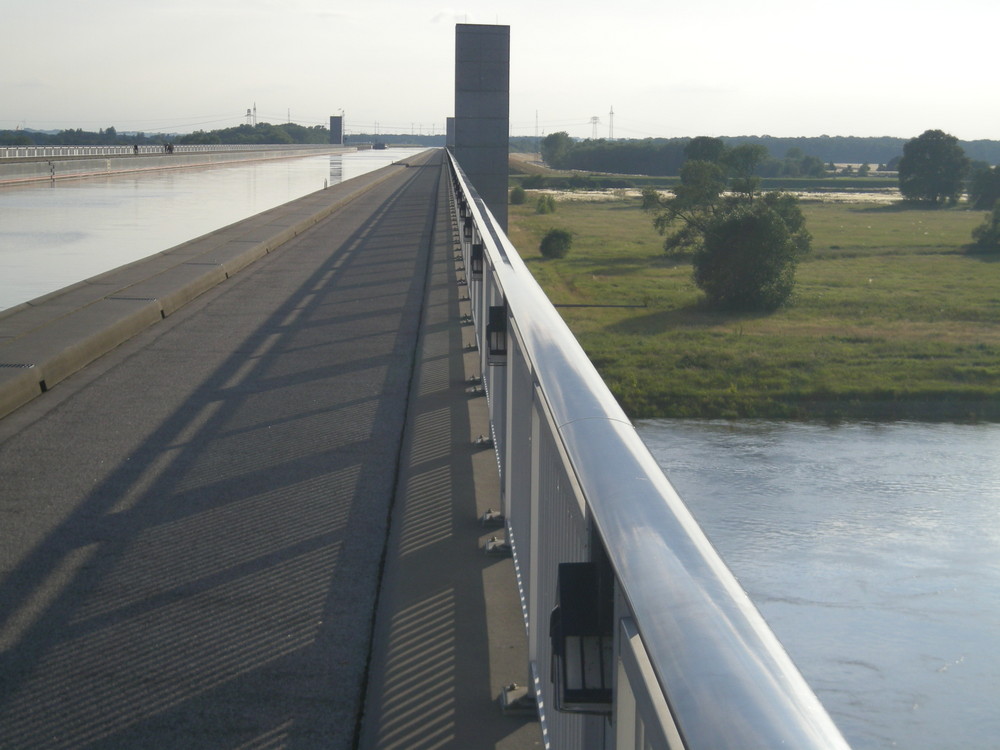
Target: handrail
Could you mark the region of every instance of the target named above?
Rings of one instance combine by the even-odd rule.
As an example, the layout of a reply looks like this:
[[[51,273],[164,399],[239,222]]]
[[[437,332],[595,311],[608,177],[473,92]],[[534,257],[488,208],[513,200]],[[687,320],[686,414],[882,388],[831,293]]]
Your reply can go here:
[[[505,497],[508,530],[518,568],[533,671],[544,724],[553,747],[584,747],[581,739],[561,739],[560,733],[607,731],[607,722],[594,723],[591,716],[554,715],[548,660],[548,615],[554,605],[553,561],[544,561],[548,548],[563,544],[574,561],[595,553],[587,538],[565,543],[535,538],[546,504],[561,493],[583,504],[578,535],[596,534],[615,575],[617,621],[633,624],[662,696],[652,696],[668,706],[675,726],[659,728],[655,735],[680,737],[683,748],[713,750],[758,748],[841,749],[849,747],[823,707],[675,491],[575,339],[452,156],[450,161],[457,199],[475,223],[474,237],[484,245],[484,277],[472,295],[477,338],[486,342],[485,309],[501,300],[508,309],[509,358],[504,367],[491,366],[483,355],[483,378],[488,387],[503,485],[516,497]],[[546,423],[552,425],[552,439],[566,471],[547,485],[540,475],[553,461],[539,458]],[[649,687],[631,684],[615,688],[615,717],[627,716],[620,696]],[[530,466],[510,465],[511,456],[531,453]],[[531,495],[531,511],[517,510],[526,493]],[[518,383],[527,376],[535,383],[530,393]],[[531,449],[512,444],[530,434]],[[643,718],[645,722],[662,722],[662,711]],[[531,476],[514,491],[514,477]],[[562,516],[576,517],[571,501]],[[562,719],[568,716],[578,724],[576,731]],[[518,397],[533,403],[513,403]]]
[[[137,146],[127,145],[87,146],[83,145],[49,146],[0,146],[0,159],[60,157],[117,156],[161,154],[165,153],[164,144],[144,144]],[[257,151],[312,150],[320,151],[337,150],[345,147],[334,144],[191,144],[189,145],[173,145],[171,153],[227,152],[236,151]]]

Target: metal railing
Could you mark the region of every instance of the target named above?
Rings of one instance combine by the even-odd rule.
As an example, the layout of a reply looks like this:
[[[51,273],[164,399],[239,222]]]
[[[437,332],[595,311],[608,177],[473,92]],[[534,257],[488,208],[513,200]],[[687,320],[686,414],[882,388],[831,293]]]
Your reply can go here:
[[[715,750],[848,748],[842,735],[663,474],[577,342],[453,158],[451,164],[456,231],[460,239],[501,481],[501,501],[507,536],[514,557],[527,633],[530,667],[546,744],[552,748],[651,748]],[[566,563],[591,563],[599,573],[607,570],[611,584],[594,593],[595,606],[612,610],[609,657],[595,679],[612,687],[607,705],[567,711],[567,694],[553,679],[559,665],[573,655],[559,650],[560,610],[567,607],[560,583]]]
[[[95,157],[161,154],[167,153],[163,144],[145,144],[137,146],[120,145],[110,146],[20,146],[0,147],[0,159],[24,158]],[[231,145],[213,144],[193,145],[174,145],[172,153],[222,152],[243,151],[320,151],[339,150],[345,147],[327,144],[235,144]]]

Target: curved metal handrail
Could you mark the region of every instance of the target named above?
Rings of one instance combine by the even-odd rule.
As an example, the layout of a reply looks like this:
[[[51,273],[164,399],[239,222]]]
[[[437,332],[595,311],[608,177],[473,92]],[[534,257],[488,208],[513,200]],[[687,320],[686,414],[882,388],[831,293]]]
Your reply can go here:
[[[452,169],[469,204],[495,273],[494,283],[501,289],[561,441],[660,685],[687,748],[747,748],[842,749],[849,746],[794,664],[672,487],[578,343],[452,157]]]

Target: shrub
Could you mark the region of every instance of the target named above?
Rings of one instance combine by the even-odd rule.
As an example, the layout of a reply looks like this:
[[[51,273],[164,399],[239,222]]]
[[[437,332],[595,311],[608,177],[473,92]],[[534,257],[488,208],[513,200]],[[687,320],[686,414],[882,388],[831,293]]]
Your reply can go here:
[[[522,186],[515,186],[510,192],[510,204],[515,205],[521,205],[525,203],[526,199],[526,192]]]
[[[540,251],[543,257],[550,259],[558,258],[562,258],[566,256],[572,244],[572,236],[569,231],[561,229],[550,229],[543,238],[540,244]]]
[[[712,307],[719,309],[754,310],[775,310],[788,300],[794,288],[794,274],[800,249],[795,237],[783,219],[776,211],[759,201],[750,205],[744,204],[716,215],[706,229],[702,245],[693,258],[695,284],[704,291]]]
[[[990,252],[996,252],[1000,251],[1000,200],[998,200],[994,206],[991,213],[983,224],[974,229],[972,235],[975,241],[975,245],[978,250]]]
[[[556,203],[554,197],[551,195],[540,195],[537,200],[536,211],[539,214],[548,214],[556,212]]]

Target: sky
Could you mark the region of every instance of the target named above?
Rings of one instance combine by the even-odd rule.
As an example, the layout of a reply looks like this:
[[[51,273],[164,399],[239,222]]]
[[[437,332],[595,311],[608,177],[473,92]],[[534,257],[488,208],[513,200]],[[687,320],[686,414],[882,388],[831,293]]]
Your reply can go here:
[[[454,101],[454,40],[456,23],[502,24],[511,26],[510,135],[529,136],[564,131],[575,137],[627,138],[759,135],[786,136],[890,136],[912,138],[929,129],[941,129],[963,140],[1000,139],[1000,98],[996,93],[996,39],[1000,10],[997,0],[670,0],[543,2],[536,0],[471,1],[453,7],[413,0],[34,0],[30,3],[0,0],[6,34],[0,49],[0,128],[116,130],[179,133],[244,124],[247,110],[256,107],[258,121],[326,125],[330,115],[344,114],[347,132],[442,133]]]

